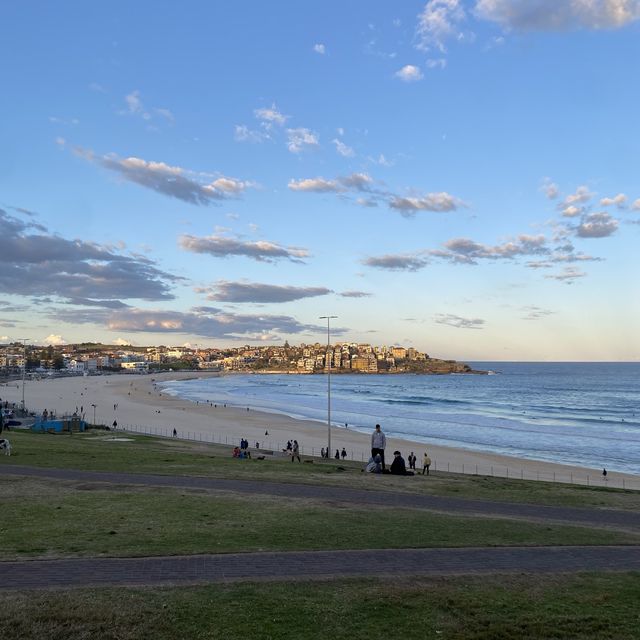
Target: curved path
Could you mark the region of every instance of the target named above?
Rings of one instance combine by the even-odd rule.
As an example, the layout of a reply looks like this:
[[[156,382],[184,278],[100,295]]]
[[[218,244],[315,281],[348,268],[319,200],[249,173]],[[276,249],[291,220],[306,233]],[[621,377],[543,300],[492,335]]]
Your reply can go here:
[[[0,589],[64,588],[86,586],[180,585],[263,580],[306,580],[373,575],[379,577],[397,576],[525,573],[548,573],[590,571],[640,571],[640,547],[611,546],[607,547],[530,547],[406,549],[335,551],[283,552],[133,558],[91,558],[14,562],[0,562]]]
[[[601,528],[612,528],[635,532],[640,532],[640,512],[603,509],[580,508],[499,502],[427,495],[365,490],[331,486],[213,478],[200,476],[177,476],[77,470],[33,467],[16,465],[4,465],[1,474],[75,481],[130,485],[157,486],[177,488],[195,488],[219,491],[227,491],[251,494],[265,494],[290,498],[308,498],[327,501],[403,508],[424,509],[461,515],[477,515],[562,523]]]

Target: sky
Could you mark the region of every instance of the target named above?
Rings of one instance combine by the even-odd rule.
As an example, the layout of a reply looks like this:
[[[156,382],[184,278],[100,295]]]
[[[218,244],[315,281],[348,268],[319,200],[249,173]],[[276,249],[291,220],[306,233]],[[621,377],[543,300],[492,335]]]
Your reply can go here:
[[[50,3],[27,1],[4,3],[0,20],[0,342],[28,339],[32,345],[100,341],[112,344],[213,346],[325,342],[327,337],[326,315],[332,315],[330,340],[411,346],[437,357],[466,360],[635,361],[640,359],[639,241],[640,235],[640,83],[640,0],[563,0],[295,1]]]

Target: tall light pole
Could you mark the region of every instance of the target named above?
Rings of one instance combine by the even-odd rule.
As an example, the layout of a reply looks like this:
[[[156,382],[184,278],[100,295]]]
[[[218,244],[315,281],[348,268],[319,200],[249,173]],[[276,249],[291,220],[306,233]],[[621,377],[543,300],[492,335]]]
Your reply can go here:
[[[330,347],[330,320],[338,317],[336,316],[321,316],[320,319],[327,319],[327,346],[326,359],[328,367],[327,374],[328,385],[327,390],[327,400],[328,398],[327,411],[328,443],[327,456],[331,455],[331,358],[329,353]]]
[[[91,404],[91,405],[93,408],[93,424],[95,428],[96,422],[96,404]]]
[[[22,409],[23,415],[25,412],[25,388],[26,366],[27,362],[26,357],[26,342],[31,339],[23,338],[19,339],[23,344],[23,357],[22,380]]]

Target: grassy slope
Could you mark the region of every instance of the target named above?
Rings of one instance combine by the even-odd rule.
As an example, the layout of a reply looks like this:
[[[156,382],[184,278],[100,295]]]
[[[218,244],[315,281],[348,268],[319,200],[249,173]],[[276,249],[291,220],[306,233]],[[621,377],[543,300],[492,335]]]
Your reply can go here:
[[[133,442],[112,442],[107,431],[71,436],[65,435],[35,434],[14,431],[7,435],[12,439],[15,455],[0,460],[0,464],[19,464],[48,467],[156,473],[182,475],[201,475],[214,477],[256,479],[279,482],[300,482],[438,495],[516,502],[635,510],[640,509],[640,492],[488,477],[441,473],[411,478],[378,477],[362,474],[360,463],[315,460],[313,464],[292,464],[285,458],[262,461],[242,461],[231,458],[229,446],[207,445],[140,436],[130,436]]]

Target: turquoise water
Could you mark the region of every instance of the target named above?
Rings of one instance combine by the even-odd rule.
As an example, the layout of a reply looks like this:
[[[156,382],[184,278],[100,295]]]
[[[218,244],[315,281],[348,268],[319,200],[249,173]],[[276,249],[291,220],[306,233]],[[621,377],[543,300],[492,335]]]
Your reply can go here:
[[[640,363],[494,363],[471,363],[476,368],[495,371],[497,375],[335,375],[331,377],[332,423],[369,433],[376,423],[380,423],[387,434],[422,442],[534,459],[608,469],[640,474]],[[323,375],[225,375],[214,378],[163,383],[165,391],[187,399],[242,406],[327,422],[327,378]]]

